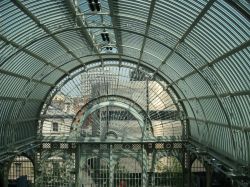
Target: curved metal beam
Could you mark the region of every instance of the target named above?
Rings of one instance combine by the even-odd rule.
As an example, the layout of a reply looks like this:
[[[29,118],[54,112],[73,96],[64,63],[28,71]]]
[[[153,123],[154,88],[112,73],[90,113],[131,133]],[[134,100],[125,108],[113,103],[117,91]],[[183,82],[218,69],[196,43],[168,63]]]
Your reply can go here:
[[[165,74],[159,76],[168,84],[171,84],[168,82],[173,82],[173,80]],[[142,64],[141,65],[141,66],[148,69],[153,72],[154,71],[152,66],[148,66],[149,64],[144,63]],[[178,92],[181,92],[184,97],[186,98],[185,94],[182,92],[177,84],[173,84],[180,90],[176,92],[174,91],[175,94],[178,95]],[[86,71],[86,69],[82,69],[84,70],[77,72],[79,73],[74,74],[74,76],[69,76],[72,78],[73,78],[78,75],[84,71]],[[134,58],[136,60],[134,61],[133,61],[125,59],[125,61],[131,63],[136,64],[138,59]],[[86,65],[97,62],[98,61],[96,58],[96,60],[88,62],[87,64],[86,62]],[[65,76],[58,80],[55,84],[58,84],[62,79],[66,77],[66,74]],[[79,67],[75,67],[74,69],[69,72],[71,73],[75,71],[75,70],[79,69]],[[180,76],[178,72],[170,66],[169,67],[174,70],[173,71]],[[125,55],[121,55],[124,57],[128,57],[132,58],[134,57],[127,56]],[[54,93],[51,97],[50,101],[52,98],[52,97],[57,93]],[[63,85],[62,83],[61,87],[57,88],[58,91]],[[171,87],[172,89],[172,85],[168,87],[167,88],[167,89]],[[109,59],[112,60],[119,60],[117,59]],[[129,66],[129,67],[126,68],[133,68]],[[65,84],[68,82],[66,81],[64,84]],[[190,87],[189,87],[190,89],[191,91],[192,89]],[[47,102],[45,103],[51,103],[49,102],[51,101]],[[94,67],[91,69],[95,68],[97,67]],[[70,80],[68,79],[67,79],[68,81]],[[188,86],[189,86],[188,84],[186,83]],[[48,93],[49,94],[51,91]],[[188,102],[190,105],[189,101]],[[90,56],[89,54],[88,56]],[[126,67],[125,65],[124,67]],[[191,105],[190,106],[191,108]]]
[[[78,128],[84,124],[89,115],[96,111],[96,110],[109,106],[114,106],[122,108],[126,110],[132,114],[138,122],[141,129],[142,135],[142,141],[145,137],[145,129],[144,118],[133,108],[129,105],[121,102],[115,101],[106,101],[97,104],[93,106],[86,111],[85,111],[83,116],[80,119],[80,124]],[[76,130],[79,131],[79,130],[80,129]]]
[[[27,49],[26,50],[27,46],[22,46],[17,43],[13,41],[8,40],[7,38],[0,34],[0,39],[4,41],[5,43],[9,44],[18,49],[18,50],[3,61],[0,65],[0,67],[2,66],[13,57],[17,54],[21,52],[22,51],[32,57],[42,62],[46,65],[48,65],[52,67],[56,68],[62,72],[67,74],[68,72],[62,69],[58,66],[54,65],[53,63],[49,62],[36,54],[33,52]]]
[[[52,33],[45,25],[41,23],[39,19],[27,8],[26,8],[24,4],[23,5],[20,1],[12,0],[11,0],[14,5],[16,6],[22,11],[31,19],[35,22],[36,25],[43,29],[46,33],[50,35]],[[72,52],[60,39],[53,35],[52,37],[66,52],[70,54],[75,58],[77,58],[77,56],[73,53]],[[77,61],[81,64],[83,64],[85,63],[80,60]]]
[[[65,83],[63,84],[58,88],[57,87],[58,92],[60,88],[70,80],[72,79],[81,73],[85,71],[86,71],[86,69],[82,69],[84,70],[80,71],[72,76],[69,76],[69,79],[65,80]],[[169,66],[176,74],[180,76],[178,72],[176,70],[170,66]],[[50,101],[45,103],[49,104],[50,103],[52,98],[53,98],[56,93],[56,91],[51,97]],[[136,60],[138,59],[135,59],[135,62],[130,62],[136,64]],[[166,74],[165,77],[166,75],[169,80],[170,78],[170,76],[169,78]],[[97,67],[95,67],[90,68],[93,69]],[[129,67],[127,67],[133,69],[135,68]],[[167,79],[167,84],[169,84],[168,81]],[[164,79],[166,82],[166,77]],[[93,63],[96,62],[95,60]],[[78,68],[79,67],[75,68],[78,69]],[[74,70],[71,71],[74,72]],[[188,85],[187,82],[186,84]],[[177,84],[176,86],[178,87]],[[122,67],[121,65],[120,67]],[[59,80],[58,82],[60,82]]]
[[[156,3],[156,0],[152,0],[150,6],[149,13],[146,25],[145,32],[143,40],[142,46],[140,50],[140,54],[138,62],[138,68],[139,66],[139,65],[143,55],[145,46],[146,44],[146,39],[148,35],[149,29],[151,25],[151,22],[152,18]]]
[[[199,71],[200,71],[206,68],[207,67],[213,67],[213,65],[219,62],[224,59],[225,59],[234,54],[250,46],[250,40],[249,40],[245,42],[240,45],[220,56],[212,61],[207,63],[208,64],[204,64],[204,65],[199,67],[199,68],[196,69]],[[193,71],[187,74],[181,78],[174,81],[176,82],[176,83],[183,79],[187,79],[185,78],[189,77],[194,74],[198,72],[195,70],[193,70]]]
[[[116,24],[117,26],[117,18],[118,17],[114,16],[113,12],[114,14],[114,7],[113,0],[108,0],[109,9],[110,11],[110,15],[113,26],[113,28]],[[122,45],[122,40],[120,36],[120,31],[119,33],[117,29],[114,29],[115,38],[117,47],[118,53],[122,54],[123,52],[122,48],[118,47],[121,45]]]
[[[131,33],[138,35],[140,35],[147,38],[152,40],[166,47],[172,51],[173,53],[173,49],[168,46],[164,43],[153,38],[140,33],[135,32],[130,30],[123,29],[111,27],[86,27],[89,28],[104,28],[115,29]],[[64,29],[64,30],[53,33],[50,34],[50,35],[42,37],[31,42],[24,46],[23,47],[22,49],[27,47],[40,40],[44,39],[48,37],[53,37],[53,35],[54,35],[65,32],[75,30],[79,30],[82,28],[67,28],[69,29]],[[14,56],[21,51],[19,50],[18,49],[15,53],[10,56],[10,58]],[[71,61],[77,60],[81,58],[77,57],[79,58],[75,58],[72,60]],[[57,67],[61,67],[67,63],[67,62]],[[185,61],[189,61],[184,57],[183,56],[181,57],[185,59]],[[180,56],[180,54],[176,51],[174,52]],[[122,54],[116,54],[114,55],[119,55],[121,57]],[[62,56],[63,55],[60,55],[56,57],[58,58]],[[52,63],[56,58],[49,62]],[[86,55],[89,56],[94,56],[92,55]],[[48,76],[50,73],[46,75]],[[57,69],[59,69],[58,68],[54,68]],[[200,55],[199,52],[198,54]],[[139,21],[141,21],[140,19]]]

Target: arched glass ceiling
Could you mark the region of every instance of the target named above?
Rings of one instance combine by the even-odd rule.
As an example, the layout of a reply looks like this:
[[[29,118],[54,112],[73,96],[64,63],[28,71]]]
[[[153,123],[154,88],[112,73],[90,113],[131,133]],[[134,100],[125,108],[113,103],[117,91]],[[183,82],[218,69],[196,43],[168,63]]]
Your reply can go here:
[[[86,64],[99,61],[102,67],[112,59],[119,60],[118,67],[122,61],[132,62],[139,67],[148,67],[154,75],[162,77],[169,83],[168,87],[175,91],[179,98],[178,102],[183,103],[188,114],[190,133],[190,140],[198,142],[207,147],[244,165],[250,162],[249,133],[250,83],[250,43],[249,2],[236,0],[232,1],[225,0],[173,1],[156,0],[146,1],[121,0],[117,1],[101,0],[101,11],[90,11],[86,0],[74,1],[70,0],[58,1],[45,0],[41,1],[9,0],[2,0],[0,5],[0,104],[2,109],[0,113],[0,147],[35,138],[39,114],[48,94],[64,76],[68,76],[70,72],[78,68],[85,68]],[[109,42],[104,42],[100,34],[104,32],[109,33]],[[13,128],[17,133],[13,134]]]

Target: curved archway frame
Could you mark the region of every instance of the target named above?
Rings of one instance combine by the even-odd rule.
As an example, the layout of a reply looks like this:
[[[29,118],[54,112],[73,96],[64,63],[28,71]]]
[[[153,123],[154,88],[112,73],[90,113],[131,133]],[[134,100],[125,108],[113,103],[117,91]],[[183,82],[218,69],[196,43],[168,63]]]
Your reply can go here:
[[[126,110],[133,115],[138,122],[141,129],[142,135],[142,141],[145,137],[145,130],[146,126],[144,122],[145,120],[136,110],[129,105],[125,103],[117,101],[106,101],[97,104],[93,106],[86,111],[85,111],[83,115],[80,119],[80,124],[77,131],[81,130],[79,129],[82,124],[84,124],[89,115],[96,111],[96,110],[109,106],[114,106],[125,109]]]
[[[56,85],[60,85],[58,87],[54,87],[50,89],[49,93],[46,95],[47,100],[44,105],[46,106],[41,106],[41,111],[43,107],[43,113],[41,113],[41,115],[45,114],[53,98],[64,85],[68,82],[73,79],[77,76],[84,72],[86,72],[90,70],[95,68],[106,67],[106,65],[99,65],[86,69],[87,65],[99,62],[99,60],[94,60],[89,62],[84,66],[83,66],[81,70],[76,73],[74,72],[77,71],[79,67],[74,68],[70,73],[72,74],[68,75],[66,75],[61,78],[56,83]],[[180,92],[184,97],[186,99],[187,99],[183,92],[178,86],[179,85],[174,85],[176,86],[178,90],[174,89],[172,85],[170,86],[165,87],[167,88],[163,88],[171,98],[173,102],[173,103],[178,110],[178,111],[183,110],[184,114],[183,112],[182,120],[186,119],[185,116],[187,116],[187,112],[184,105],[182,101],[178,102],[179,101],[180,97],[178,93]],[[121,67],[129,68],[134,70],[138,69],[130,66],[122,65],[121,62],[122,59],[118,59],[114,58],[109,60],[114,60],[119,62],[119,66],[117,65],[107,65],[107,67],[116,67],[123,68]],[[166,78],[166,75],[162,74],[161,75],[158,71],[157,76],[157,77],[161,79],[168,85],[169,85],[169,79],[171,80],[170,76]],[[141,64],[142,68],[146,68],[145,69],[150,72],[154,70],[150,67],[145,64]],[[132,64],[136,64],[136,62],[135,61],[127,60],[125,58],[124,62],[127,62]],[[194,118],[196,115],[192,108],[190,103],[188,99],[187,102],[189,105],[193,113]],[[161,86],[162,83],[157,80],[154,81],[158,82]],[[149,77],[151,76],[147,73],[149,72],[143,72],[146,73]],[[118,96],[121,97],[123,96]]]
[[[90,105],[92,105],[94,103],[96,104],[107,101],[112,101],[112,103],[116,99],[123,100],[119,102],[129,105],[127,106],[129,106],[133,105],[132,109],[133,108],[142,116],[145,121],[146,117],[148,119],[150,118],[148,114],[139,104],[135,102],[131,99],[127,97],[119,95],[115,95],[111,94],[112,95],[106,95],[97,97],[89,101],[84,105],[83,105],[81,109],[77,112],[73,121],[75,120],[76,116],[78,116],[80,112],[84,110],[85,111],[84,109]],[[151,128],[152,133],[153,132],[152,123],[150,119],[148,122]]]
[[[27,154],[23,153],[22,154],[16,155],[8,161],[4,167],[5,167],[4,173],[3,174],[3,178],[7,178],[6,179],[4,179],[8,181],[10,170],[11,172],[11,168],[12,164],[14,164],[16,158],[18,157],[22,157],[27,159],[28,161],[26,162],[30,162],[32,165],[33,166],[29,169],[33,169],[33,181],[35,181],[35,171],[37,170],[37,166],[35,162],[35,158],[34,158],[31,156]],[[23,163],[23,161],[20,162],[20,161],[17,162]],[[32,175],[32,172],[29,174]]]

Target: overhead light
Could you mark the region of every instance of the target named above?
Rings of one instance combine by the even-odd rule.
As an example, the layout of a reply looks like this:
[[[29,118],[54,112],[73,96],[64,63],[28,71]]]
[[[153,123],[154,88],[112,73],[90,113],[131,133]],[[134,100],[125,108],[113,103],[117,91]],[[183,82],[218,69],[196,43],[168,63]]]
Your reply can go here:
[[[99,2],[95,4],[96,6],[96,10],[99,11],[100,11],[101,8],[100,3],[101,2]]]
[[[101,36],[103,41],[107,41],[110,42],[109,33],[108,32],[105,32],[101,33]]]
[[[106,41],[105,33],[101,33],[102,40],[105,41]]]
[[[99,0],[88,0],[89,7],[91,11],[95,11],[95,10],[99,12],[101,9],[101,5]]]
[[[110,39],[108,35],[106,35],[106,39],[109,43],[110,41]]]
[[[93,11],[95,10],[95,8],[92,2],[90,3],[89,4],[90,10]]]
[[[113,48],[108,46],[107,45],[106,50],[112,50]]]

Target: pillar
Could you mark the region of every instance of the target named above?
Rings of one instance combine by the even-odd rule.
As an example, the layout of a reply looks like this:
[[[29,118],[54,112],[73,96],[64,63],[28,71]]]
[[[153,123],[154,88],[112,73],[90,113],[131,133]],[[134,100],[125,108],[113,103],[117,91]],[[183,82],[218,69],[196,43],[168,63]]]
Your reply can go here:
[[[0,186],[4,186],[4,164],[2,163],[0,163]]]
[[[212,179],[213,169],[211,165],[206,165],[206,187],[211,187],[212,183]]]
[[[86,155],[82,153],[82,150],[84,150],[83,145],[80,145],[80,143],[77,147],[76,156],[75,161],[76,159],[76,187],[83,187],[84,181],[83,175],[84,177],[83,171],[84,163],[86,159]]]
[[[109,148],[109,187],[113,187],[114,186],[113,182],[114,184],[114,172],[115,162],[113,156],[114,156],[113,153],[113,145],[110,145]]]
[[[192,174],[191,169],[192,165],[191,160],[191,156],[190,151],[186,151],[188,152],[184,152],[183,159],[183,186],[186,187],[192,187],[192,176],[191,176]]]
[[[147,185],[147,154],[145,148],[144,150],[144,145],[142,145],[142,154],[141,152],[142,156],[142,187],[146,187]]]
[[[3,179],[3,185],[4,183],[3,187],[8,187],[8,177],[10,165],[11,164],[10,161],[6,161],[5,163],[4,161],[3,168],[3,177],[2,175]]]

